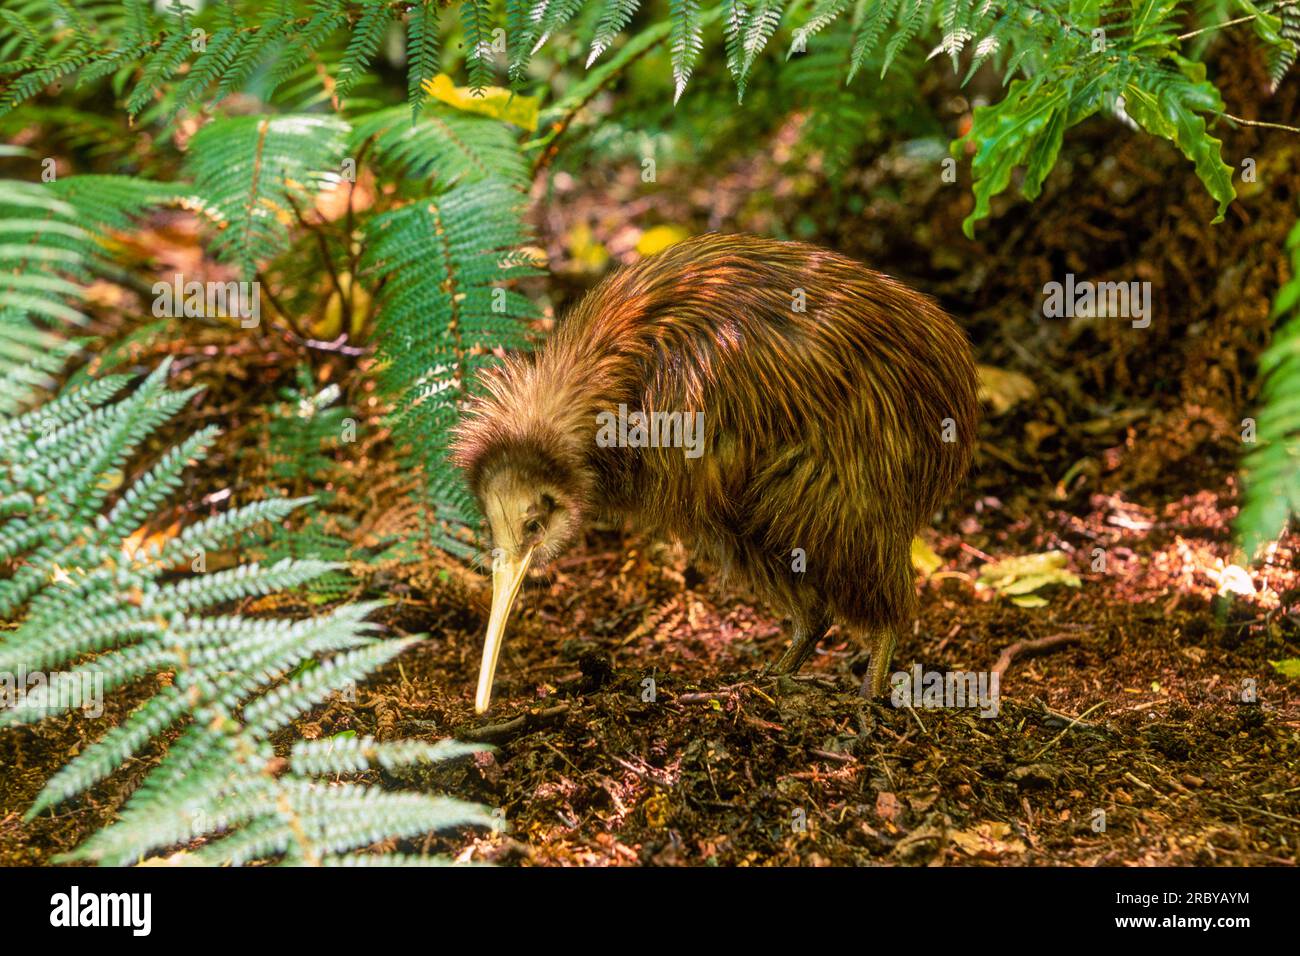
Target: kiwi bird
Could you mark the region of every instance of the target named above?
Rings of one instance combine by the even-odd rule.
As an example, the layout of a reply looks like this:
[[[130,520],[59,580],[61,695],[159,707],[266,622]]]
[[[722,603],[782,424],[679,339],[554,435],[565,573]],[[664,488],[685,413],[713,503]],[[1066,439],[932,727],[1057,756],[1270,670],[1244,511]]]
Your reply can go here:
[[[790,618],[793,639],[769,671],[790,674],[802,665],[834,622],[872,652],[863,693],[883,694],[897,637],[915,614],[910,541],[966,473],[972,457],[978,413],[976,373],[966,335],[933,300],[846,257],[812,245],[741,235],[695,237],[611,274],[581,300],[540,349],[482,374],[483,388],[459,424],[453,452],[488,521],[493,545],[493,595],[476,696],[476,711],[487,710],[507,619],[527,571],[559,555],[594,516],[623,518],[644,533],[678,538]]]

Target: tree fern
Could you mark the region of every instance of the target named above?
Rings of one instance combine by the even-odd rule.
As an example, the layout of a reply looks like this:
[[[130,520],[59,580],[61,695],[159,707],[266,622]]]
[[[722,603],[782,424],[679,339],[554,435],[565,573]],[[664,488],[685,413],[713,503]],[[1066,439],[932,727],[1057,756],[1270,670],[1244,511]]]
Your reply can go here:
[[[477,91],[491,85],[491,47],[490,38],[493,22],[493,17],[490,0],[461,0],[461,14],[466,50],[466,64],[470,86]]]
[[[1278,324],[1271,343],[1260,358],[1259,373],[1262,383],[1257,414],[1256,443],[1243,461],[1243,502],[1237,524],[1247,556],[1254,558],[1264,543],[1275,538],[1283,529],[1291,515],[1300,514],[1300,222],[1288,235],[1286,246],[1290,259],[1290,279],[1279,289],[1273,304],[1273,315]]]
[[[522,317],[533,314],[530,302],[511,288],[514,282],[535,272],[516,251],[526,240],[518,209],[524,197],[495,178],[460,185],[381,215],[367,226],[363,270],[371,285],[380,286],[379,354],[383,362],[380,386],[397,400],[396,426],[411,448],[412,460],[424,468],[430,497],[439,505],[439,517],[454,528],[472,521],[473,509],[446,452],[468,383],[480,369],[494,362],[493,349],[521,347],[524,343]],[[466,554],[468,548],[452,534],[439,536],[440,545]]]
[[[882,76],[889,68],[901,49],[913,40],[929,17],[933,0],[912,0],[903,6],[894,35],[890,39],[885,49],[885,57],[881,72]]]
[[[417,640],[379,641],[365,619],[375,604],[348,605],[315,618],[296,621],[259,619],[210,609],[310,581],[334,566],[308,559],[204,573],[206,554],[256,526],[279,521],[306,499],[261,501],[199,522],[169,535],[148,533],[157,510],[178,486],[181,472],[209,448],[216,429],[204,429],[179,444],[109,501],[134,451],[194,394],[166,390],[166,363],[123,399],[109,402],[129,381],[121,375],[66,391],[44,407],[0,423],[0,559],[17,569],[0,587],[2,613],[18,616],[18,627],[0,637],[0,672],[44,677],[25,684],[15,705],[0,712],[0,726],[12,726],[99,704],[98,695],[131,685],[147,695],[129,716],[79,753],[49,780],[28,812],[28,818],[92,787],[173,726],[183,730],[112,824],[92,837],[70,857],[114,864],[134,863],[154,851],[203,838],[204,846],[185,855],[193,863],[244,863],[267,858],[300,863],[334,863],[371,843],[461,824],[491,822],[482,809],[444,798],[382,792],[355,784],[326,784],[316,776],[460,755],[463,745],[344,743],[336,753],[324,744],[306,746],[287,762],[276,757],[268,738],[330,695],[344,690]],[[171,679],[146,685],[133,682],[157,674]],[[199,573],[175,577],[181,565]]]
[[[0,180],[0,271],[7,276],[0,290],[0,385],[0,413],[11,412],[21,404],[32,386],[49,384],[48,373],[62,366],[69,349],[55,333],[62,327],[84,323],[80,302],[86,283],[106,271],[108,263],[99,237],[104,230],[125,228],[144,211],[174,199],[180,191],[165,185],[125,176],[70,177],[45,184]]]
[[[853,26],[853,44],[848,73],[848,81],[852,80],[878,44],[893,13],[900,8],[900,0],[881,0],[875,3],[860,4],[855,14]]]
[[[181,64],[186,61],[190,50],[190,38],[181,30],[167,37],[147,60],[142,75],[126,102],[126,109],[133,115],[139,113],[157,94],[162,84],[178,71]]]
[[[1155,107],[1136,106],[1148,118],[1142,128],[1171,141],[1190,158],[1221,211],[1233,194],[1204,121],[1222,109],[1217,93],[1195,64],[1203,39],[1216,25],[1183,34],[1187,0],[1045,0],[821,0],[787,7],[785,0],[724,0],[706,11],[698,0],[668,0],[667,20],[642,30],[669,44],[674,102],[682,97],[704,48],[705,25],[723,18],[727,62],[742,98],[759,57],[782,28],[791,30],[794,48],[819,41],[828,30],[846,31],[852,38],[846,83],[883,47],[882,76],[912,47],[925,41],[933,56],[946,53],[953,61],[972,47],[966,79],[984,64],[996,63],[1007,85],[1022,81],[1019,94],[984,108],[964,144],[997,141],[976,174],[976,215],[967,219],[967,230],[990,212],[988,200],[1010,181],[993,156],[1018,164],[1033,160],[1030,179],[1038,183],[1056,156],[1057,135],[1097,111],[1137,120],[1123,108],[1131,100],[1154,99]],[[283,0],[265,7],[220,5],[191,14],[173,8],[154,14],[138,3],[100,5],[54,14],[34,0],[21,0],[0,21],[0,47],[18,58],[1,72],[0,111],[10,109],[70,74],[99,77],[131,69],[134,83],[125,105],[136,115],[154,107],[161,118],[220,97],[265,73],[254,85],[264,99],[288,82],[285,95],[302,110],[340,106],[374,62],[387,28],[401,17],[407,34],[407,100],[413,117],[420,113],[423,87],[437,69],[439,17],[431,0],[402,4],[373,0]],[[589,68],[609,49],[640,7],[636,0],[507,0],[503,3],[509,78],[518,87],[528,82],[528,59],[554,32],[590,24]],[[1213,9],[1243,13],[1264,45],[1275,86],[1294,61],[1300,14],[1292,0],[1227,0]],[[494,71],[492,42],[500,20],[492,0],[460,0],[459,18],[469,85],[480,91],[491,85]],[[1105,28],[1105,50],[1094,50],[1093,26]],[[189,29],[197,23],[207,41],[194,50]]]
[[[237,117],[214,120],[193,136],[187,166],[204,211],[216,228],[212,246],[220,259],[237,263],[246,277],[251,278],[263,261],[286,249],[291,226],[314,194],[340,180],[348,127],[340,120],[325,116],[289,115],[270,117]]]
[[[243,450],[266,470],[266,495],[271,496],[303,494],[310,487],[332,486],[340,477],[340,464],[333,456],[343,444],[349,428],[356,429],[348,408],[337,404],[341,390],[334,384],[317,390],[309,368],[300,365],[295,387],[283,390],[283,400],[271,408],[269,420],[253,446]],[[350,568],[365,561],[366,551],[352,543],[352,539],[338,533],[339,528],[355,530],[355,521],[332,510],[334,492],[321,490],[315,494],[316,506],[294,520],[270,528],[265,545],[257,551],[262,561],[277,561],[286,558],[321,560],[342,566],[313,579],[304,586],[313,604],[349,598],[358,590]],[[377,542],[381,547],[392,543],[387,539]]]
[[[767,45],[779,25],[784,9],[784,0],[754,0],[752,5],[742,0],[733,0],[727,15],[726,33],[727,37],[728,66],[737,85],[738,96],[742,101],[754,61]]]
[[[787,55],[787,60],[796,53],[807,52],[807,42],[835,21],[850,4],[850,0],[817,0],[816,4],[803,24],[793,31],[794,40]]]
[[[678,101],[684,93],[694,68],[694,64],[703,49],[703,28],[700,20],[698,0],[670,0],[670,9],[673,26],[670,37],[670,45],[674,83],[674,102]]]
[[[437,74],[440,57],[438,22],[439,5],[433,0],[421,0],[407,13],[407,56],[408,64],[407,97],[413,123],[417,121],[425,99],[423,86]]]
[[[1271,90],[1275,93],[1294,64],[1300,41],[1300,3],[1290,0],[1269,5],[1267,13],[1242,0],[1242,7],[1256,14],[1254,24],[1257,36],[1266,44]]]
[[[421,181],[447,184],[493,177],[516,189],[525,188],[529,177],[529,169],[516,139],[502,122],[445,108],[431,108],[414,124],[405,110],[399,107],[362,114],[355,119],[349,140],[351,149],[358,151],[369,140],[377,160],[399,182]]]
[[[639,7],[641,0],[605,0],[591,43],[586,65],[589,69],[596,60],[610,48],[621,32],[625,30]]]
[[[362,5],[363,9],[353,28],[344,56],[338,70],[336,91],[339,96],[346,96],[359,77],[366,69],[378,50],[385,33],[393,18],[393,9],[387,0],[369,0]]]

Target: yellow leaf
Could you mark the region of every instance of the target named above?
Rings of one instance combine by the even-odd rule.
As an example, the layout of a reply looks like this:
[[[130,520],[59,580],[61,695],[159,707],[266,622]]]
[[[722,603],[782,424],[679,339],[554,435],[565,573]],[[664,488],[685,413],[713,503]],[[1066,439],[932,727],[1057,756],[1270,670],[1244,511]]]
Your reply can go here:
[[[334,290],[329,293],[322,317],[310,327],[312,338],[318,341],[330,342],[336,339],[342,330],[342,301],[338,291]]]
[[[1003,822],[988,821],[979,823],[967,831],[950,831],[948,837],[958,848],[970,856],[988,859],[996,858],[1008,853],[1023,853],[1026,848],[1024,842],[1015,836],[1010,826]]]
[[[193,856],[187,851],[179,851],[166,857],[156,856],[147,858],[135,865],[143,867],[181,867],[189,865],[188,861]]]
[[[566,245],[575,264],[584,271],[599,272],[606,264],[610,258],[607,250],[595,237],[589,225],[584,222],[579,222],[570,229],[566,237]]]
[[[670,225],[661,225],[653,227],[642,234],[636,243],[636,251],[643,256],[653,255],[682,241],[689,237],[689,232],[682,227]]]
[[[123,471],[115,469],[103,474],[97,483],[97,487],[101,490],[108,492],[114,491],[122,485],[124,478]]]
[[[914,537],[911,544],[911,561],[917,572],[926,577],[932,574],[942,565],[943,561],[924,540],[919,537]]]
[[[462,111],[478,114],[505,121],[529,131],[537,130],[540,99],[536,97],[521,96],[507,89],[496,87],[487,87],[477,93],[468,87],[456,87],[450,77],[445,74],[439,74],[421,85],[431,97]]]
[[[338,284],[350,299],[351,322],[348,330],[351,341],[359,341],[365,332],[371,304],[371,297],[361,283],[355,282],[349,272],[341,272],[338,278]],[[309,328],[313,338],[320,341],[334,341],[343,330],[343,319],[342,298],[330,282],[331,291],[327,299],[322,316]]]
[[[1066,567],[1069,559],[1065,553],[1058,551],[1047,552],[1013,557],[991,562],[982,568],[977,583],[977,587],[989,588],[1012,599],[1013,603],[1023,607],[1039,607],[1047,604],[1046,600],[1034,593],[1044,588],[1055,585],[1077,587],[1081,586],[1081,579]]]
[[[668,799],[662,794],[656,794],[646,800],[643,805],[646,821],[649,826],[658,829],[664,827],[668,820],[670,805]]]
[[[979,400],[990,405],[994,416],[1003,414],[1022,401],[1031,400],[1037,396],[1037,388],[1032,380],[1020,373],[1001,369],[987,365],[977,365],[977,372],[979,381],[978,394]]]

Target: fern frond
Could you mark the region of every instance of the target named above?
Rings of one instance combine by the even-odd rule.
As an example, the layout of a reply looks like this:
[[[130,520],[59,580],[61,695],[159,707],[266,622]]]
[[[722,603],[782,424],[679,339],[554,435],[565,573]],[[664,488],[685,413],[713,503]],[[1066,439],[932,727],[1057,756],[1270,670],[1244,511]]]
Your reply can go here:
[[[244,862],[271,857],[316,863],[376,842],[447,826],[488,822],[481,807],[421,795],[380,793],[358,784],[328,785],[310,779],[310,773],[346,773],[448,758],[477,749],[463,745],[362,741],[332,749],[304,746],[291,761],[276,761],[269,735],[419,640],[378,641],[368,620],[377,603],[348,604],[318,617],[297,621],[202,613],[250,596],[300,585],[336,567],[328,562],[301,560],[176,576],[175,561],[194,540],[218,548],[257,522],[278,519],[298,502],[258,502],[190,527],[161,545],[136,546],[133,537],[180,484],[180,471],[203,456],[216,431],[204,428],[164,453],[106,508],[106,477],[125,473],[125,459],[194,393],[166,391],[166,363],[122,398],[106,406],[129,382],[121,375],[68,390],[45,407],[0,424],[0,546],[18,572],[0,585],[6,615],[18,612],[18,627],[0,634],[0,671],[45,676],[0,716],[0,726],[35,722],[76,708],[103,707],[103,694],[144,678],[169,673],[130,715],[82,750],[48,780],[27,814],[28,819],[101,782],[173,727],[182,733],[125,806],[119,821],[92,837],[69,858],[114,863],[136,862],[153,849],[199,839],[209,841],[193,862]]]
[[[674,102],[679,101],[685,90],[693,71],[695,62],[703,49],[703,29],[699,12],[699,0],[669,0],[670,16],[673,24],[669,40],[673,70],[674,88]]]
[[[518,215],[523,195],[496,178],[485,178],[380,215],[369,224],[362,269],[373,287],[382,287],[378,325],[378,351],[383,363],[379,384],[401,410],[393,420],[400,436],[410,444],[412,463],[424,468],[430,495],[444,517],[459,524],[474,512],[457,471],[448,463],[447,448],[466,384],[492,361],[492,348],[519,348],[525,343],[523,320],[533,314],[532,304],[509,286],[536,271],[515,253],[529,238]]]
[[[1274,332],[1272,341],[1260,358],[1258,374],[1262,382],[1256,416],[1255,444],[1242,463],[1243,501],[1236,524],[1247,558],[1256,560],[1264,544],[1279,536],[1293,516],[1300,513],[1300,222],[1287,237],[1286,246],[1290,261],[1290,277],[1280,288],[1273,302],[1273,317],[1280,323]]]
[[[402,108],[394,107],[356,117],[350,140],[353,150],[359,150],[362,144],[371,139],[376,160],[397,181],[431,181],[441,187],[495,177],[518,189],[526,187],[530,172],[516,140],[505,125],[499,121],[447,108],[430,108],[421,120],[413,124]]]
[[[187,164],[204,212],[217,228],[212,245],[219,258],[237,263],[246,277],[252,277],[264,261],[287,249],[290,228],[314,194],[340,181],[348,126],[340,120],[324,116],[289,115],[270,117],[234,117],[214,120],[194,135]]]
[[[605,0],[592,40],[586,64],[589,70],[596,60],[612,46],[615,40],[627,27],[640,5],[640,0]]]
[[[887,24],[900,4],[909,0],[879,0],[868,4],[867,9],[860,18],[856,19],[853,28],[853,44],[846,82],[852,82],[860,68],[879,42]]]
[[[440,762],[484,750],[485,745],[446,740],[431,744],[421,741],[403,741],[380,743],[369,737],[359,738],[352,737],[298,742],[294,745],[290,760],[293,771],[305,775],[325,775],[351,773],[372,769],[392,770],[423,762]]]
[[[440,54],[438,26],[438,6],[435,0],[420,0],[407,14],[407,58],[408,62],[407,97],[412,123],[417,122],[425,101],[424,84],[438,73]]]
[[[393,18],[393,9],[387,0],[369,0],[364,6],[355,25],[337,75],[336,94],[341,98],[348,94],[377,52],[387,29]]]
[[[490,0],[461,0],[461,16],[466,48],[466,64],[469,76],[469,85],[474,91],[482,90],[491,84],[492,67],[490,62],[492,54],[490,38],[492,27],[492,13]]]

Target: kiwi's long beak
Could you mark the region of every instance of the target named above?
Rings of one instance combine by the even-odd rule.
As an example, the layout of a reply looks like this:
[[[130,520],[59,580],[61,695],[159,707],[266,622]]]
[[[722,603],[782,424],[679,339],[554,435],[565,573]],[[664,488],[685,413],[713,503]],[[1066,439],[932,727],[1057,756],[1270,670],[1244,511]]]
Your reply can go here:
[[[476,696],[475,709],[478,714],[485,713],[489,706],[496,667],[508,617],[526,574],[534,549],[530,549],[520,558],[516,560],[500,552],[493,562],[493,599],[484,648]]]

